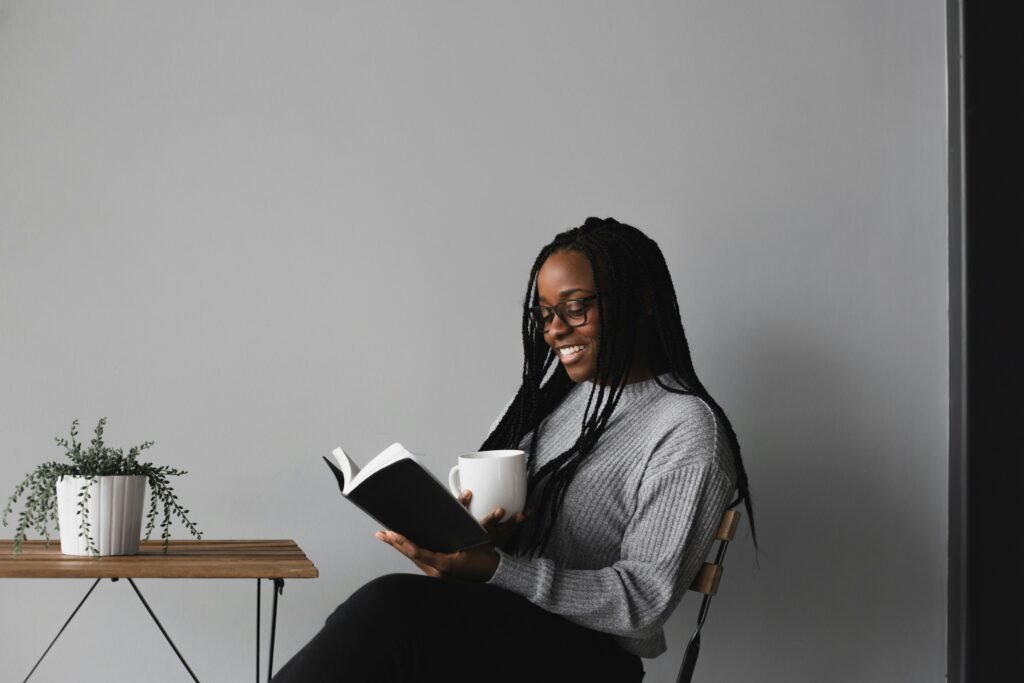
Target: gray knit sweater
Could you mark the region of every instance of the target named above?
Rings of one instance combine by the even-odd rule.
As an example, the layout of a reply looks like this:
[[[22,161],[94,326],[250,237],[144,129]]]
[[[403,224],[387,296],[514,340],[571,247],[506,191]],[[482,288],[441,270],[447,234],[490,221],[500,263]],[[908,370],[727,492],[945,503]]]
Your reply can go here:
[[[612,634],[625,651],[652,658],[666,651],[663,625],[692,582],[709,549],[722,514],[736,488],[733,459],[724,430],[707,404],[697,397],[667,392],[652,379],[627,385],[599,443],[580,466],[565,496],[564,503],[543,556],[531,559],[513,556],[499,549],[500,563],[489,583],[517,593],[546,610],[588,628]],[[571,446],[578,436],[592,383],[577,384],[539,428],[538,448],[531,462],[531,472]],[[527,518],[525,532],[542,520]],[[662,383],[675,387],[670,375],[661,375]],[[519,447],[527,449],[530,441],[528,434]]]

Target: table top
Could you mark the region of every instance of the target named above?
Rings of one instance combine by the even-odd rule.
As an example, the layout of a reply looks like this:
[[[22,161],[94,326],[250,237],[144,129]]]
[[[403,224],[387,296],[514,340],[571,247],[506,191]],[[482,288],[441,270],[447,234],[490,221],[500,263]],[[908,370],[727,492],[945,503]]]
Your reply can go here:
[[[48,548],[45,541],[30,540],[22,543],[22,553],[13,554],[13,540],[0,540],[0,578],[241,578],[282,579],[317,578],[318,570],[293,540],[171,540],[166,555],[162,551],[162,541],[142,541],[138,555],[126,556],[84,557],[61,554],[59,540],[50,541]]]

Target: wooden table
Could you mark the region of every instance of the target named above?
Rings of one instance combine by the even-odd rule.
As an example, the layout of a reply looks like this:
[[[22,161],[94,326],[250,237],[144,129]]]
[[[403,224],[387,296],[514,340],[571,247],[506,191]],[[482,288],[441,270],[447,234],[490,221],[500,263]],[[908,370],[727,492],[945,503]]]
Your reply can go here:
[[[143,541],[138,555],[95,558],[61,555],[59,541],[51,541],[47,548],[44,541],[25,541],[20,554],[13,554],[13,541],[0,539],[0,578],[92,578],[96,580],[26,678],[26,682],[96,586],[104,577],[112,580],[127,579],[194,681],[198,680],[142,595],[133,579],[139,578],[194,579],[257,579],[256,624],[257,628],[256,677],[259,682],[260,648],[261,579],[272,580],[274,585],[268,679],[272,674],[278,596],[283,592],[284,579],[317,578],[318,570],[293,540],[171,540],[166,555],[162,551],[162,541]]]

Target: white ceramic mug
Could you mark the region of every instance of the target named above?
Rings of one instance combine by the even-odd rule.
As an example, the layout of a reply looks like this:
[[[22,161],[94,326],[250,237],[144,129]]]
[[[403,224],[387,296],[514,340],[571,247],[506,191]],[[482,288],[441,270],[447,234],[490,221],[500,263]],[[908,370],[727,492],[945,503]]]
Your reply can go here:
[[[505,521],[523,510],[526,498],[526,453],[520,450],[495,450],[470,453],[459,457],[457,465],[450,470],[449,485],[452,494],[457,497],[465,490],[473,491],[468,511],[479,521],[496,508],[504,508],[506,515],[499,521]]]

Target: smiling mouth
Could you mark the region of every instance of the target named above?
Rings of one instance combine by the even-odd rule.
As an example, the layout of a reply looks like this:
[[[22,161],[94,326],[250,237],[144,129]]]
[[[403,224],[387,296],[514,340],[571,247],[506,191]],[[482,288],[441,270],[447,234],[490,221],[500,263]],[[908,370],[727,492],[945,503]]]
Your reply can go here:
[[[558,354],[563,364],[573,361],[582,353],[585,348],[585,345],[574,345],[572,346],[567,346],[557,349]]]

